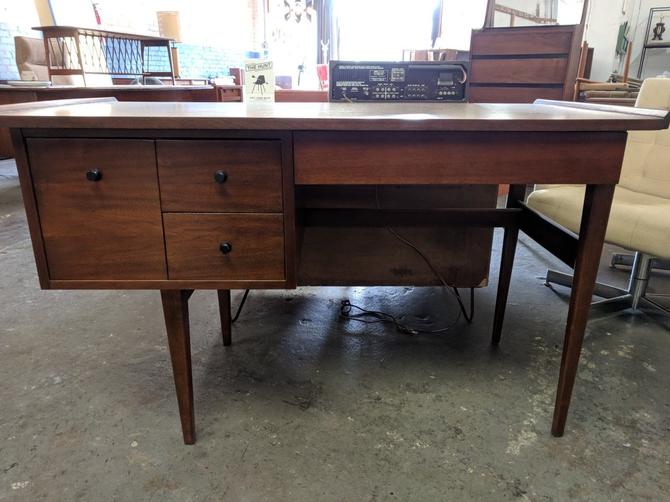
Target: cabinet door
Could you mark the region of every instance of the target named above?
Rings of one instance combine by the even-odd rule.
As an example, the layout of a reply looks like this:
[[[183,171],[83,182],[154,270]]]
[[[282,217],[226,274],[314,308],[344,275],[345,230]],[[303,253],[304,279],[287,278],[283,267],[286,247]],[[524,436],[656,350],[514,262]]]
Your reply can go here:
[[[167,279],[154,141],[144,140],[84,139],[34,139],[27,139],[30,166],[36,195],[50,278],[56,280],[158,280]]]

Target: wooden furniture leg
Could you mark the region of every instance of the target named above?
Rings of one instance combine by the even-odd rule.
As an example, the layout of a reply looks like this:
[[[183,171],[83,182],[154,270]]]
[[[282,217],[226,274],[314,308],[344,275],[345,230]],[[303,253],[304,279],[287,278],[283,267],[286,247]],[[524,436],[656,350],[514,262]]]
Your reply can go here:
[[[606,231],[615,185],[587,185],[580,228],[578,246],[562,355],[552,427],[552,434],[560,438],[564,433],[567,415],[576,374],[583,340]]]
[[[231,294],[230,290],[217,290],[219,307],[221,322],[222,337],[224,346],[230,346],[232,343],[232,329],[231,306]]]
[[[492,345],[498,345],[501,339],[502,329],[513,265],[519,230],[518,226],[505,228],[501,256],[498,285],[494,318],[492,336]],[[508,193],[506,207],[511,208],[516,207],[519,200],[523,201],[526,189],[525,185],[511,185]]]
[[[175,384],[181,422],[184,441],[185,444],[195,444],[195,437],[194,405],[191,361],[188,300],[193,292],[189,290],[162,290],[161,295]]]

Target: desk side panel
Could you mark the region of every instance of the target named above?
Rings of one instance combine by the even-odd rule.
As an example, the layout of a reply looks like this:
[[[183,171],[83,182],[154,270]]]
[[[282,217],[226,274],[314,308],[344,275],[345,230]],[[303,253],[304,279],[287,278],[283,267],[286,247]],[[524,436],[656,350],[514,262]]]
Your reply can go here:
[[[39,279],[39,282],[42,289],[50,289],[49,272],[41,227],[39,214],[28,157],[25,139],[23,135],[23,131],[16,129],[11,129],[11,135],[24,205]]]
[[[28,138],[26,142],[32,178],[40,219],[50,278],[62,280],[154,280],[167,279],[154,141],[149,140],[119,139],[46,139]]]
[[[23,90],[23,92],[17,92],[13,89],[0,89],[0,105],[6,105],[19,103],[32,102],[36,101],[37,99],[36,93],[31,91]],[[15,157],[15,150],[13,146],[13,141],[9,128],[0,128],[0,157]]]

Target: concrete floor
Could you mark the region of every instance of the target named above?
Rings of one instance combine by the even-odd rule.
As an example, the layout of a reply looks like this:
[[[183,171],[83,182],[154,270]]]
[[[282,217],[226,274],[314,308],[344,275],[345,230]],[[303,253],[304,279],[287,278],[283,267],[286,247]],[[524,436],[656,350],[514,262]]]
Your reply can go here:
[[[454,317],[454,302],[437,290],[404,288],[303,289],[284,292],[253,292],[235,331],[233,348],[221,347],[214,292],[197,292],[192,299],[192,337],[198,444],[183,446],[158,293],[40,291],[13,165],[0,165],[0,500],[315,501],[465,501],[670,500],[670,326],[643,315],[624,315],[590,324],[565,438],[555,439],[549,432],[568,297],[544,287],[538,277],[557,262],[523,236],[519,248],[503,342],[497,352],[488,345],[496,285],[477,292],[476,320],[445,335],[407,337],[389,327],[362,325],[337,318],[341,299],[407,316],[408,323],[426,316],[438,327]],[[626,283],[626,273],[602,270],[612,283]],[[670,292],[670,280],[657,274],[654,287]]]

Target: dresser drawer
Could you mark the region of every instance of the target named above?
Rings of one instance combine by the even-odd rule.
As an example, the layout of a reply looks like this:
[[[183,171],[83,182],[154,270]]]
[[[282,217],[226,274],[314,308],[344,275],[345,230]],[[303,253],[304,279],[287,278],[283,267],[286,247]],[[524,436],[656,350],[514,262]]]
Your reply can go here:
[[[158,167],[160,180],[161,202],[163,211],[183,212],[282,212],[281,142],[276,140],[165,140],[157,142]]]
[[[159,280],[167,278],[154,142],[142,140],[85,139],[48,139],[34,138],[26,141],[50,279],[55,280]]]
[[[169,279],[186,279],[257,281],[285,280],[283,216],[279,214],[211,214],[199,213],[187,214],[165,213],[164,222]]]

